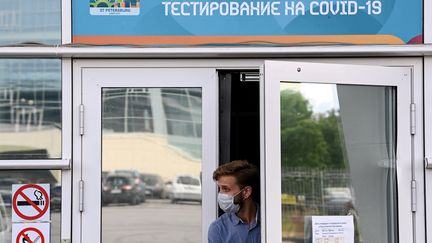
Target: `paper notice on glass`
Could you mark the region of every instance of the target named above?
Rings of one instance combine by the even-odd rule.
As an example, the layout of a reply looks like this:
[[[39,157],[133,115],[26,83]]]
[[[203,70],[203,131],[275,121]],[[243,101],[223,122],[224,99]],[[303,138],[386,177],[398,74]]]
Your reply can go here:
[[[349,215],[350,216],[312,216],[312,233],[313,243],[354,243],[354,229],[353,216]]]

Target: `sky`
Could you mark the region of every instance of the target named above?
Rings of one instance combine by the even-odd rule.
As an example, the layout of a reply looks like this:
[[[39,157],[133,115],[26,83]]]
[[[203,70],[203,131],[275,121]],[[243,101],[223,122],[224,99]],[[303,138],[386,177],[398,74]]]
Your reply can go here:
[[[315,114],[316,113],[324,113],[332,109],[339,110],[339,103],[337,95],[336,84],[332,84],[302,83],[300,88],[302,95],[308,99],[311,106]]]
[[[311,106],[314,113],[325,113],[328,111],[333,109],[338,110],[339,108],[339,101],[338,101],[336,85],[334,84],[305,83],[281,83],[281,90],[285,89],[289,89],[300,92],[309,102]]]

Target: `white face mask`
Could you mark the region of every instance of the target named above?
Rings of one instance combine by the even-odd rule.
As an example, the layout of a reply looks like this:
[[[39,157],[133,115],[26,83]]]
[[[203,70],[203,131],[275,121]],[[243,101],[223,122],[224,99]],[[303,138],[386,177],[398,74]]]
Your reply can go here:
[[[234,200],[235,196],[236,196],[244,190],[242,188],[242,190],[233,196],[227,194],[219,193],[218,194],[217,200],[220,208],[225,212],[228,213],[236,213],[239,211],[240,207],[240,205],[238,204],[234,204]]]

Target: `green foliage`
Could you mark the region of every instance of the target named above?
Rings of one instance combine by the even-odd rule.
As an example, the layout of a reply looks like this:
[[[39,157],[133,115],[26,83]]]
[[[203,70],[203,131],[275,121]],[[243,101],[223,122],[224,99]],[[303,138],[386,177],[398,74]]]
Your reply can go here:
[[[341,122],[336,110],[330,110],[326,116],[320,116],[319,123],[320,129],[323,135],[328,147],[329,161],[326,162],[327,168],[340,169],[345,169],[344,154],[343,148],[342,146],[344,141],[341,140],[342,132],[342,128],[338,126]]]
[[[329,159],[327,145],[317,123],[311,119],[303,119],[305,120],[298,121],[296,125],[292,127],[288,127],[282,130],[282,150],[284,155],[282,161],[283,164],[291,167],[310,167],[320,169],[325,168],[326,163]]]
[[[308,102],[299,92],[295,92],[291,90],[283,90],[281,93],[281,138],[282,160],[282,165],[288,167],[303,167],[317,169],[323,169],[328,168],[341,169],[345,168],[342,145],[340,137],[339,121],[339,117],[336,111],[331,111],[326,114],[321,114],[317,117],[312,116],[313,112]]]
[[[281,93],[281,125],[288,127],[295,126],[297,122],[307,119],[311,119],[313,113],[310,106],[308,102],[299,92],[295,92],[291,90],[283,90]]]

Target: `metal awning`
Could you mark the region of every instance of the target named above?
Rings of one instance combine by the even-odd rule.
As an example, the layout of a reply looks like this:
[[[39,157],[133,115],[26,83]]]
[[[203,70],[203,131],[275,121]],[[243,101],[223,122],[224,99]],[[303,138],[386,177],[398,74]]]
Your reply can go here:
[[[242,58],[311,57],[368,57],[409,56],[413,57],[424,56],[432,56],[432,44],[422,44],[420,45],[360,45],[316,46],[265,47],[153,47],[131,46],[87,46],[83,47],[67,46],[49,46],[13,47],[9,46],[5,47],[0,47],[0,58],[18,58],[27,57],[50,58]]]

